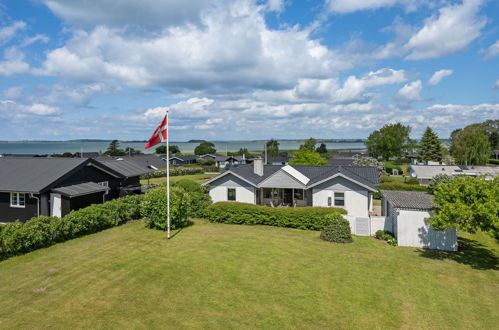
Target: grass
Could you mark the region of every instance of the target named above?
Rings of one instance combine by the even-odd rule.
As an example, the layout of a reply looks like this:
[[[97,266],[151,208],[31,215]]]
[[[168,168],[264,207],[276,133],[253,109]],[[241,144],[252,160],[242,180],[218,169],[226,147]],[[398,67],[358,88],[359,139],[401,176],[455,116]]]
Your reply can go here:
[[[215,176],[219,174],[220,173],[198,173],[200,174],[196,174],[177,176],[170,176],[170,182],[176,182],[183,179],[190,179],[195,181],[198,183],[202,183]],[[166,179],[165,177],[161,177],[157,178],[151,178],[150,181],[151,184],[161,184],[165,183]],[[141,179],[141,184],[147,184],[149,180],[145,179]]]
[[[287,328],[435,328],[492,329],[499,323],[498,297],[499,293],[498,244],[484,235],[464,236],[465,250],[458,253],[426,251],[410,248],[395,248],[369,237],[355,237],[352,244],[333,244],[319,240],[319,232],[270,227],[215,224],[197,219],[193,225],[177,233],[171,241],[166,240],[164,232],[147,229],[139,222],[111,229],[0,262],[0,327],[11,328]]]

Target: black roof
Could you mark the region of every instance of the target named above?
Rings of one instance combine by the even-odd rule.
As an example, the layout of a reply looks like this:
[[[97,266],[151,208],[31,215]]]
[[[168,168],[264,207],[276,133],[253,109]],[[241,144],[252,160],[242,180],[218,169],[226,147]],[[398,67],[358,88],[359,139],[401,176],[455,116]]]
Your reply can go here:
[[[242,166],[233,167],[228,170],[236,175],[241,177],[255,185],[255,186],[262,182],[285,166],[291,166],[309,179],[307,186],[311,186],[329,178],[332,176],[340,173],[345,176],[351,179],[374,189],[379,182],[379,172],[377,168],[364,166],[319,166],[297,165],[265,165],[263,177],[255,174],[253,165],[240,165]],[[209,181],[214,181],[217,179],[215,178]]]
[[[153,170],[147,167],[148,166],[143,166],[129,160],[111,159],[113,160],[100,160],[99,158],[98,163],[102,164],[106,167],[116,172],[125,177],[133,177],[138,176],[152,172]]]
[[[354,166],[354,163],[355,159],[353,158],[330,158],[332,159],[328,159],[328,164],[332,166],[339,166],[337,165],[346,166]]]
[[[437,208],[436,204],[434,202],[431,198],[431,194],[425,192],[413,191],[395,191],[381,190],[383,197],[387,199],[394,208],[410,209],[423,210],[431,210]]]
[[[135,164],[141,167],[152,168],[152,166],[158,169],[161,168],[166,168],[166,160],[160,156],[152,154],[142,154],[140,155],[115,157],[103,156],[95,158],[98,162],[104,162],[116,160],[124,160]]]
[[[44,158],[32,157],[28,158],[22,157],[0,157],[0,191],[7,191],[28,192],[37,193],[43,190],[64,176],[82,166],[84,166],[91,161],[85,158]]]
[[[55,188],[51,190],[52,192],[59,193],[65,196],[70,197],[75,197],[95,193],[102,192],[106,192],[109,188],[98,184],[94,182],[86,182],[83,183],[67,186]]]

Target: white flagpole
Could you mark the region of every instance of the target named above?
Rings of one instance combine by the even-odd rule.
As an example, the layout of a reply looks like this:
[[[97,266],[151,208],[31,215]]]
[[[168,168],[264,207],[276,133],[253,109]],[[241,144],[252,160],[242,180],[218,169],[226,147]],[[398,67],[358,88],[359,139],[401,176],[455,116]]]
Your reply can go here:
[[[169,112],[168,109],[166,114],[167,118],[167,123],[166,127],[167,131],[166,146],[167,175],[166,174],[167,186],[167,231],[168,239],[172,238],[171,237],[170,213],[170,185],[169,164],[169,140],[170,136],[169,127]]]

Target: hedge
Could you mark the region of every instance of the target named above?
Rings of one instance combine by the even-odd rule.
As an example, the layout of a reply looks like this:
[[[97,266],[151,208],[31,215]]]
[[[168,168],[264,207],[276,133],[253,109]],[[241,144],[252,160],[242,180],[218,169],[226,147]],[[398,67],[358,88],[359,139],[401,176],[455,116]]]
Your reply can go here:
[[[409,191],[428,191],[427,187],[413,184],[409,184],[391,183],[382,183],[377,185],[377,189],[380,190],[390,190]]]
[[[176,176],[189,175],[203,173],[206,171],[203,168],[199,167],[176,167],[174,168],[170,168],[169,172],[171,177],[172,176]],[[160,177],[166,177],[166,170],[158,170],[141,176],[141,179],[155,178]]]
[[[336,243],[349,243],[353,241],[352,238],[351,231],[349,223],[342,215],[338,214],[332,214],[324,216],[327,223],[324,227],[319,237],[323,240]]]
[[[235,224],[262,225],[267,225],[281,227],[287,227],[314,230],[322,230],[327,222],[326,215],[335,213],[338,214],[346,214],[345,209],[331,208],[303,207],[293,208],[273,208],[266,206],[257,205],[233,202],[218,202],[208,207],[205,211],[204,215],[209,221],[214,222]]]
[[[140,219],[140,206],[143,196],[139,195],[135,195],[113,200],[102,204],[96,204],[76,211],[72,211],[62,218],[43,216],[33,218],[23,223],[18,221],[0,226],[0,260],[16,255],[23,254],[41,248],[50,246],[56,243],[65,241],[122,224],[131,220],[135,220]]]
[[[167,203],[166,192],[166,187],[159,187],[151,190],[144,196],[140,206],[141,210],[141,214],[144,218],[147,227],[156,229],[165,230],[167,227],[167,211],[166,207]],[[171,229],[178,229],[184,227],[187,223],[187,218],[189,214],[190,197],[184,190],[173,186],[170,190],[170,209]]]

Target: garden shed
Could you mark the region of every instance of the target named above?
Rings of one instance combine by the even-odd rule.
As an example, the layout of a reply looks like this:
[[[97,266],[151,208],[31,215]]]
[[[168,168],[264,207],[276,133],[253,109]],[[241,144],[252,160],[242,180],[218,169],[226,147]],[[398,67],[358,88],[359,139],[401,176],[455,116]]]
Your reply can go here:
[[[391,230],[397,239],[399,246],[415,247],[451,251],[457,251],[458,246],[457,241],[457,230],[454,228],[450,228],[440,231],[433,229],[427,220],[431,215],[432,211],[436,209],[436,205],[431,198],[431,195],[425,192],[409,191],[390,191],[382,190],[381,192],[383,197],[382,212],[385,217],[386,224],[390,224],[392,228]]]

